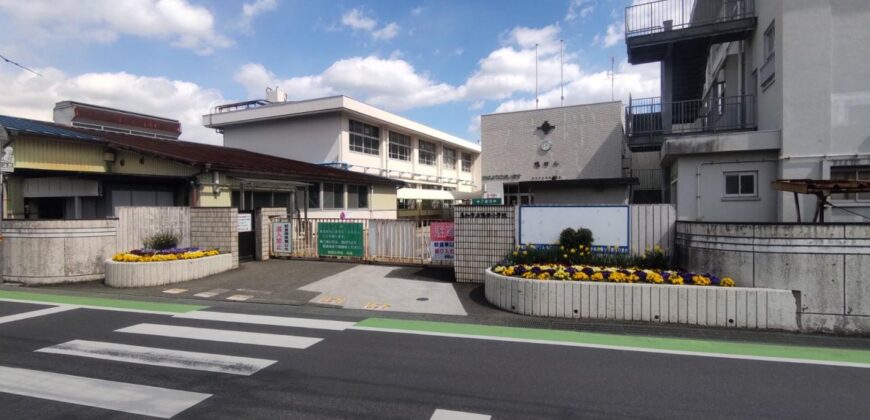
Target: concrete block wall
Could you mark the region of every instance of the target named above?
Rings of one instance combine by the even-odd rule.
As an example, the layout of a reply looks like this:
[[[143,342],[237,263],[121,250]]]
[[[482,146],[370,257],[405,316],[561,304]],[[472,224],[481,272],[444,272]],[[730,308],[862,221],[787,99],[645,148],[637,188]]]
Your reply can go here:
[[[515,208],[511,206],[455,206],[454,211],[454,241],[455,253],[454,268],[456,280],[462,282],[484,283],[484,270],[500,261],[513,249],[515,242]]]
[[[255,211],[253,218],[254,224],[253,228],[255,232],[255,258],[258,260],[267,260],[270,258],[271,238],[271,218],[287,218],[287,208],[262,208]]]
[[[238,267],[238,213],[236,208],[220,208],[195,207],[190,209],[190,222],[191,246],[203,248],[217,248],[222,253],[232,253],[232,268]]]
[[[870,224],[752,224],[677,222],[676,231],[675,263],[688,270],[708,272],[734,278],[738,286],[795,290],[800,291],[801,297],[800,313],[802,329],[807,331],[870,334],[870,287],[866,274],[870,268]]]
[[[768,329],[798,331],[797,297],[789,290],[750,288],[727,288],[707,286],[677,286],[667,285],[528,280],[522,278],[502,276],[487,270],[485,276],[485,295],[488,301],[501,309],[525,315],[567,318],[616,320],[754,329]]]
[[[176,283],[205,277],[223,272],[232,268],[233,258],[232,254],[219,254],[219,255],[195,259],[158,262],[146,262],[140,263],[107,261],[105,284],[109,286],[122,288],[133,287],[150,287]]]

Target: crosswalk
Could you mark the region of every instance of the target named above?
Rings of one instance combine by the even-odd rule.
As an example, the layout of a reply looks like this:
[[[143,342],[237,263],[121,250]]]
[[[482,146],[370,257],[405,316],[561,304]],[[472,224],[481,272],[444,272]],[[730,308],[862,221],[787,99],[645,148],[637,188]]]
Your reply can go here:
[[[0,366],[0,392],[160,418],[170,418],[210,398],[212,394],[138,384],[133,377],[130,383],[19,367]],[[110,336],[122,342],[125,337],[158,337],[162,346],[174,343],[173,348],[198,342],[229,343],[251,349],[264,348],[293,351],[305,350],[322,341],[313,330],[341,331],[352,326],[351,322],[204,311],[195,311],[173,316],[181,320],[194,320],[197,326],[177,325],[170,323],[143,322],[116,329]],[[83,358],[99,363],[124,363],[227,375],[250,376],[279,362],[270,359],[166,348],[159,346],[135,345],[107,340],[74,339],[34,350],[37,355]],[[276,328],[300,328],[313,331],[304,335],[275,333]],[[270,333],[245,331],[244,324],[254,326],[268,326]],[[48,310],[47,314],[56,312]]]

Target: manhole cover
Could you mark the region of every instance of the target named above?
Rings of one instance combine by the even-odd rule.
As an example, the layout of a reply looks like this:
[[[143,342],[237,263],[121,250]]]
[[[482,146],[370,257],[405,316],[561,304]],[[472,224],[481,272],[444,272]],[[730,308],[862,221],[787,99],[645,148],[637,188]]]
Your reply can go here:
[[[420,301],[427,301],[430,299],[426,297],[420,297],[415,300]]]

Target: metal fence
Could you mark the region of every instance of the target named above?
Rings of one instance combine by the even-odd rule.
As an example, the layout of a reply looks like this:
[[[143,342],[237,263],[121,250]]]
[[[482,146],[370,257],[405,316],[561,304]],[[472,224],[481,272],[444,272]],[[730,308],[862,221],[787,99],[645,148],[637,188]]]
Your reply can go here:
[[[684,134],[747,129],[756,128],[756,99],[754,95],[725,96],[709,95],[707,98],[663,103],[660,97],[631,99],[630,105],[625,108],[626,116],[627,132],[629,136],[649,136],[667,134]]]
[[[273,240],[272,255],[296,258],[308,258],[315,259],[326,258],[404,264],[452,266],[453,260],[433,260],[430,236],[430,227],[433,222],[442,222],[438,220],[362,219],[318,218],[295,218],[291,220],[286,218],[272,218],[272,223],[290,221],[292,231],[290,236],[291,252],[287,253],[276,252]],[[340,257],[320,255],[318,248],[319,227],[321,223],[361,223],[363,228],[363,256]]]
[[[646,35],[673,30],[724,22],[755,16],[754,7],[754,0],[659,0],[630,6],[625,9],[625,33],[626,37]]]

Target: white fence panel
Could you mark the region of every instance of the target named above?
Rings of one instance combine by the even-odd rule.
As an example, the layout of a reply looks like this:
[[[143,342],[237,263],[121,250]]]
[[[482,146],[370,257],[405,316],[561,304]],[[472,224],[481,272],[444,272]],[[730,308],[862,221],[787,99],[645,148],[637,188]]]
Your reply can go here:
[[[149,237],[157,233],[170,232],[175,233],[179,238],[178,247],[189,247],[191,242],[190,225],[190,207],[158,207],[117,207],[115,211],[119,220],[118,225],[116,243],[116,251],[120,252],[143,247],[143,242]]]
[[[409,220],[369,220],[368,254],[370,258],[387,260],[420,258],[421,254],[419,241],[417,235],[417,225],[415,221]]]
[[[635,204],[630,206],[630,216],[631,234],[630,241],[632,254],[643,254],[646,249],[652,249],[657,245],[666,250],[672,250],[674,243],[676,212],[672,204]]]

